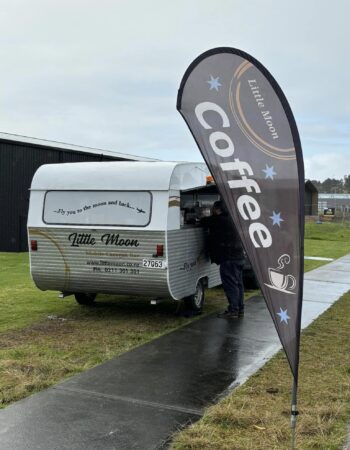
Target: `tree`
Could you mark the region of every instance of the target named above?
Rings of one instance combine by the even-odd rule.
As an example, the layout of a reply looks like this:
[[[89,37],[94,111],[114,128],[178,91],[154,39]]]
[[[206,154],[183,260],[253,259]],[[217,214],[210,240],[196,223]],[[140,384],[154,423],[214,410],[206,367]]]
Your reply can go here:
[[[320,192],[327,193],[342,193],[344,188],[343,187],[343,180],[340,180],[328,178],[322,182],[322,191]]]
[[[322,187],[322,182],[321,182],[317,180],[311,180],[312,184],[315,186],[319,193],[320,191],[321,193]]]
[[[350,175],[345,175],[344,178],[344,190],[345,192],[350,193]]]

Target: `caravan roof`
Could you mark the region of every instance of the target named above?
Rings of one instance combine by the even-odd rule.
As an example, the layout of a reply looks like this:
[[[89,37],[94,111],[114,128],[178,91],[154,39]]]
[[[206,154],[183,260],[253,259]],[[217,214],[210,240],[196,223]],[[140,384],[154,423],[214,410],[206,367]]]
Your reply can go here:
[[[133,190],[137,191],[148,190],[184,190],[204,186],[206,182],[206,177],[210,174],[205,163],[154,162],[112,162],[96,162],[51,164],[41,166],[34,176],[30,190]]]

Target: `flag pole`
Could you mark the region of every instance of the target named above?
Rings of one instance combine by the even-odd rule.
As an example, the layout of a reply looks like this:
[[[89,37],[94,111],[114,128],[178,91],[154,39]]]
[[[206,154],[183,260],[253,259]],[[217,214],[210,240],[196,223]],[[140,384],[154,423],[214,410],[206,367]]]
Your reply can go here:
[[[297,417],[299,413],[297,409],[297,382],[294,376],[293,379],[292,393],[291,408],[291,417],[290,421],[291,433],[291,450],[295,450],[296,449],[295,444],[296,425]]]

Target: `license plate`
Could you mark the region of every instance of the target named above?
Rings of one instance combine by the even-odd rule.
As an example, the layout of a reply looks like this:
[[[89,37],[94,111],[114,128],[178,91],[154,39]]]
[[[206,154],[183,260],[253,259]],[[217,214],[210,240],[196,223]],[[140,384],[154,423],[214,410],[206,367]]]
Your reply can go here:
[[[142,263],[142,267],[144,268],[155,269],[165,269],[167,266],[166,261],[162,260],[148,259],[143,259]]]

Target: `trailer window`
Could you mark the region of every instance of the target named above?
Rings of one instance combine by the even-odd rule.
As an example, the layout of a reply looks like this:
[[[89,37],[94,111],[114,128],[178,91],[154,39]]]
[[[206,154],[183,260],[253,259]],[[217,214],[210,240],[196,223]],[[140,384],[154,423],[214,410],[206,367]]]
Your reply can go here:
[[[195,190],[183,192],[180,193],[180,203],[181,213],[183,217],[182,224],[185,225],[191,225],[197,224],[200,219],[211,214],[211,210],[214,202],[220,199],[220,196],[218,192],[212,188],[209,190],[208,188],[201,190]]]
[[[48,224],[77,225],[107,225],[128,226],[143,227],[149,224],[151,217],[152,196],[150,192],[120,191],[48,191],[45,196],[43,217],[43,221]]]

